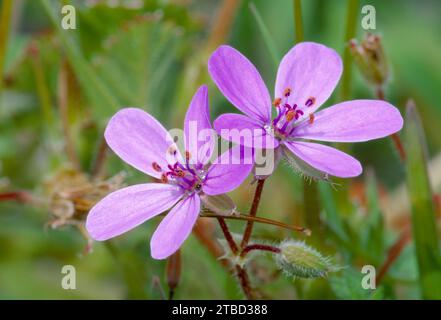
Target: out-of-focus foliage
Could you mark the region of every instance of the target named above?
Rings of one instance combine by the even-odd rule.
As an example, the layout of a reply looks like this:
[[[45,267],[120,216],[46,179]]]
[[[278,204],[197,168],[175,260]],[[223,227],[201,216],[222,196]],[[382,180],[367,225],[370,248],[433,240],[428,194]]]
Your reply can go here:
[[[65,147],[67,125],[82,173],[91,174],[102,138],[104,125],[115,111],[124,106],[141,107],[157,117],[168,127],[180,127],[191,96],[201,80],[209,82],[204,65],[208,57],[207,44],[219,7],[225,2],[211,0],[77,1],[15,0],[0,89],[0,194],[12,190],[28,190],[46,202],[44,186],[54,176],[72,165]],[[282,241],[287,237],[303,240],[334,260],[342,269],[328,278],[291,280],[281,274],[269,256],[258,256],[249,267],[253,282],[267,298],[294,299],[397,299],[439,298],[441,288],[429,285],[439,280],[439,242],[440,201],[432,203],[441,190],[441,164],[437,157],[441,144],[439,129],[441,118],[440,98],[441,76],[441,4],[437,1],[362,1],[359,5],[375,5],[377,15],[376,32],[381,35],[391,74],[386,91],[386,99],[399,108],[404,116],[406,100],[413,98],[420,114],[428,145],[427,158],[421,157],[421,144],[414,137],[422,132],[410,117],[406,135],[402,136],[409,152],[408,175],[409,192],[405,192],[406,166],[400,162],[392,143],[386,139],[345,147],[362,162],[365,172],[361,177],[349,181],[343,212],[341,198],[335,196],[341,186],[320,182],[316,187],[319,216],[312,220],[307,217],[310,204],[303,204],[303,180],[283,164],[266,184],[258,215],[287,223],[312,227],[311,238],[257,223],[253,235],[269,243]],[[151,260],[148,242],[158,221],[154,219],[125,235],[105,243],[94,243],[92,254],[83,254],[86,242],[80,232],[68,226],[55,230],[44,227],[52,216],[46,207],[0,200],[0,298],[50,298],[73,299],[161,298],[156,279],[165,288],[165,261]],[[222,42],[231,44],[251,59],[262,73],[269,88],[273,86],[276,69],[273,56],[287,52],[294,43],[294,29],[292,0],[242,0],[234,13],[231,31]],[[194,235],[182,247],[182,277],[174,297],[188,299],[243,298],[235,280]],[[343,54],[347,1],[302,0],[304,40],[321,42]],[[375,290],[363,290],[360,284],[364,275],[360,272],[363,265],[373,265],[379,273],[404,229],[411,227],[413,221],[415,241],[409,240]],[[146,177],[125,165],[113,154],[109,154],[105,168],[107,178],[126,170],[126,184],[145,182]],[[357,70],[353,67],[350,99],[374,98],[374,92]],[[209,81],[212,119],[221,113],[236,111]],[[248,211],[254,187],[248,181],[231,195],[241,212]],[[61,5],[68,2],[76,6],[77,30],[61,29]],[[69,263],[77,268],[77,290],[63,290],[61,268]],[[242,233],[243,221],[227,221],[234,232]],[[360,40],[364,34],[357,17],[356,37]],[[325,106],[338,101],[339,87]],[[60,92],[61,82],[67,86],[67,93]],[[430,236],[425,226],[432,219]],[[61,69],[66,74],[65,81],[60,76]],[[252,1],[256,10],[249,10]]]

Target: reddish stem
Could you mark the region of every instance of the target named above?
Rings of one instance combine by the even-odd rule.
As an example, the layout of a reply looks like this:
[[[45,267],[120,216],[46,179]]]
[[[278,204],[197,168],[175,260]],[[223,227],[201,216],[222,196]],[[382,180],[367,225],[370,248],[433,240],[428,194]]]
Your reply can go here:
[[[167,261],[166,272],[167,284],[169,288],[169,300],[172,300],[174,296],[175,290],[179,283],[181,275],[181,257],[180,250],[177,250],[173,255],[169,257]]]
[[[226,240],[228,243],[231,250],[234,255],[237,255],[238,251],[238,249],[237,245],[232,236],[224,219],[220,217],[217,219],[222,230]]]
[[[238,276],[243,291],[247,299],[251,300],[255,299],[255,295],[253,290],[250,284],[250,281],[247,273],[246,270],[238,265],[236,265],[236,270],[237,278]]]
[[[104,175],[103,174],[105,164],[107,157],[107,145],[106,140],[102,137],[99,145],[93,165],[91,172],[91,176],[94,178],[98,178]]]
[[[405,149],[400,137],[397,133],[395,133],[391,135],[391,137],[392,141],[397,151],[402,162],[405,162],[406,158],[406,154]],[[380,86],[376,88],[376,94],[377,98],[381,100],[385,100],[385,96],[383,88]]]
[[[281,252],[279,248],[268,245],[258,244],[251,244],[253,245],[249,245],[244,248],[241,253],[241,257],[245,257],[250,251],[255,250],[259,250],[271,252],[275,253],[279,253]]]
[[[235,266],[236,270],[236,274],[239,280],[242,289],[247,299],[251,300],[254,299],[254,293],[249,280],[249,277],[245,269],[240,266],[236,264]],[[220,217],[218,219],[221,229],[223,232],[229,246],[234,255],[238,255],[239,249],[232,236],[224,219]]]
[[[410,228],[406,227],[406,229],[402,233],[399,238],[396,242],[388,251],[387,257],[378,274],[376,280],[377,286],[382,280],[392,265],[397,259],[400,255],[402,251],[411,239],[411,233]]]
[[[24,191],[14,191],[12,192],[8,192],[0,193],[0,201],[16,201],[22,203],[27,203],[32,201],[32,196],[26,192]]]
[[[262,180],[258,180],[252,205],[249,214],[251,217],[255,217],[257,213],[257,211],[260,201],[265,181],[264,179]],[[242,249],[246,247],[250,239],[253,227],[254,221],[251,220],[247,222],[246,228],[244,232],[241,244]]]

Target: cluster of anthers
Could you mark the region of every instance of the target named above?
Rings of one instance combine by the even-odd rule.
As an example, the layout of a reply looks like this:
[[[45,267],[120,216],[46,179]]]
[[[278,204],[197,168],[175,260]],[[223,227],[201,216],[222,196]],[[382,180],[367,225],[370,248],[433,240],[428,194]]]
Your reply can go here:
[[[191,194],[195,192],[198,193],[202,188],[203,181],[205,180],[205,171],[202,164],[196,163],[194,164],[190,163],[191,155],[189,151],[185,151],[185,164],[181,163],[177,157],[177,151],[174,147],[170,147],[168,151],[175,159],[175,163],[172,165],[168,163],[167,168],[163,169],[158,163],[154,162],[152,164],[153,169],[161,174],[161,182],[166,183],[173,184],[177,185],[183,189],[188,193]]]
[[[291,135],[295,129],[295,121],[305,114],[301,107],[294,103],[292,105],[288,103],[288,99],[292,92],[291,88],[287,88],[284,90],[284,94],[283,98],[278,97],[273,101],[273,105],[277,110],[277,116],[273,120],[271,126],[267,129],[270,129],[275,137],[282,140]],[[305,107],[312,107],[315,103],[315,97],[309,97],[304,104]],[[314,121],[314,114],[310,112],[309,117],[309,122],[312,124]]]

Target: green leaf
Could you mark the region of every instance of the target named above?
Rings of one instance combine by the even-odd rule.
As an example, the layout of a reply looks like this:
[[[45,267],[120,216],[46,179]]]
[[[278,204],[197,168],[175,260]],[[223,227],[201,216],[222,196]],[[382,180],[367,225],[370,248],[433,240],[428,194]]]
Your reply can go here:
[[[335,202],[332,194],[331,185],[326,182],[318,182],[318,189],[322,205],[323,205],[324,219],[325,223],[329,228],[337,237],[341,241],[345,243],[349,243],[349,239],[348,235],[345,230],[343,222],[339,213]]]
[[[41,0],[42,5],[50,19],[62,43],[69,61],[78,79],[80,84],[86,95],[92,104],[92,111],[97,121],[105,121],[110,114],[118,109],[119,105],[117,100],[109,89],[103,83],[85,59],[78,44],[70,35],[71,33],[67,32],[61,28],[60,24],[51,6],[47,0]]]
[[[427,149],[424,131],[422,125],[417,109],[413,102],[409,102],[407,106],[405,138],[406,152],[408,156],[407,169],[407,183],[410,199],[412,212],[413,234],[417,257],[421,290],[424,299],[441,299],[441,260],[432,195],[427,167]]]
[[[332,290],[338,299],[349,300],[378,300],[383,299],[384,293],[382,287],[378,288],[374,290],[370,289],[364,289],[362,286],[362,280],[365,275],[358,271],[352,268],[350,268],[343,271],[340,275],[336,276],[332,276],[330,279],[330,285]]]
[[[263,19],[254,3],[250,3],[249,6],[250,10],[252,13],[255,19],[263,39],[273,61],[275,66],[277,67],[280,61],[280,57],[275,45],[272,37]]]
[[[367,216],[361,229],[361,239],[363,248],[368,257],[373,264],[378,265],[383,261],[384,247],[384,225],[383,216],[378,203],[378,196],[376,179],[373,171],[368,171],[366,182],[367,188],[366,192],[367,200]]]

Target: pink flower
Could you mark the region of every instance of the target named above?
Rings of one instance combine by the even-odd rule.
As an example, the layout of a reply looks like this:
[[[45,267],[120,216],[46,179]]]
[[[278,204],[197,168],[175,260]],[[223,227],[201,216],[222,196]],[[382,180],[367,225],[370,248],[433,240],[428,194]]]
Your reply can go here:
[[[257,148],[262,145],[261,140],[271,141],[264,146],[268,149],[275,148],[276,158],[286,157],[304,174],[317,178],[325,178],[329,175],[341,177],[353,177],[361,174],[362,168],[359,162],[349,155],[326,145],[304,141],[313,140],[331,142],[358,142],[385,137],[402,129],[403,120],[398,110],[388,102],[377,100],[355,100],[340,103],[313,114],[329,98],[337,84],[342,72],[342,62],[338,54],[332,49],[317,43],[305,42],[293,47],[283,58],[278,69],[275,87],[275,99],[273,103],[276,109],[276,116],[272,118],[270,94],[259,73],[251,62],[233,47],[221,46],[210,57],[208,67],[211,77],[225,97],[237,108],[245,114],[224,114],[215,120],[214,125],[217,132],[225,139],[251,147]],[[247,143],[228,134],[232,128],[253,131],[253,138]]]
[[[121,189],[108,195],[92,208],[87,218],[86,227],[93,239],[102,241],[122,234],[165,211],[171,209],[159,225],[151,239],[151,256],[156,259],[164,259],[178,250],[190,233],[199,215],[202,197],[226,193],[238,187],[252,170],[252,164],[244,164],[244,160],[237,164],[228,164],[222,159],[209,167],[208,161],[214,148],[214,140],[196,143],[189,139],[192,124],[196,124],[197,133],[211,128],[209,113],[208,95],[207,86],[202,86],[195,94],[186,115],[184,127],[186,154],[183,160],[170,135],[156,119],[141,109],[131,108],[123,109],[114,115],[108,124],[105,133],[105,139],[112,150],[127,163],[139,170],[163,182],[140,184]],[[209,143],[209,147],[205,149],[206,153],[197,152],[197,148]],[[228,157],[234,148],[219,157]]]

